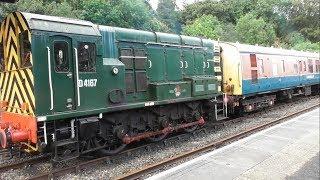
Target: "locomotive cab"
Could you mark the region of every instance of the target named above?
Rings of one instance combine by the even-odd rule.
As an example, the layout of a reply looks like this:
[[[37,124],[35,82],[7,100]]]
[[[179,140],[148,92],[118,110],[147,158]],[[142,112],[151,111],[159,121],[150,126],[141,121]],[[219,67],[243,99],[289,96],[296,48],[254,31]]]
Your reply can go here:
[[[38,134],[39,126],[39,122],[44,121],[48,115],[59,114],[85,109],[92,105],[92,101],[85,101],[84,97],[96,100],[96,95],[83,89],[81,93],[86,95],[81,97],[79,88],[84,87],[96,88],[99,77],[96,72],[96,61],[102,61],[101,36],[95,25],[89,22],[83,21],[78,21],[65,18],[58,18],[19,12],[15,12],[8,15],[3,21],[1,25],[1,35],[0,39],[1,51],[1,69],[0,82],[1,94],[0,98],[1,110],[0,132],[1,146],[5,149],[8,145],[21,142],[31,150],[37,150]]]

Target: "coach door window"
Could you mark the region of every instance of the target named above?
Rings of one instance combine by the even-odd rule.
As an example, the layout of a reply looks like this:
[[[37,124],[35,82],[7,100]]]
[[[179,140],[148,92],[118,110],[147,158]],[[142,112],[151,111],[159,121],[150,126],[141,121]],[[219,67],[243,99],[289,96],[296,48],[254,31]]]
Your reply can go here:
[[[320,72],[320,61],[318,60],[316,60],[316,71],[317,73]]]
[[[303,66],[302,61],[299,61],[299,72],[302,72],[303,68]]]
[[[308,63],[308,71],[309,73],[313,73],[313,60],[310,60],[309,58]]]
[[[298,64],[294,64],[294,73],[297,74],[298,74]]]
[[[31,61],[31,45],[29,39],[29,33],[27,30],[20,33],[19,39],[20,43],[20,52],[21,64],[21,68],[28,67],[32,66]]]
[[[251,73],[252,83],[258,83],[258,76],[257,63],[257,59],[256,54],[250,54],[250,59],[251,69]]]
[[[258,58],[258,65],[260,73],[259,71],[259,73],[262,75],[264,74],[264,66],[263,59]]]
[[[94,43],[85,42],[81,42],[78,46],[78,63],[79,71],[82,72],[95,72],[96,70],[96,47]]]
[[[3,71],[5,71],[5,67],[4,56],[4,48],[2,43],[0,43],[0,69],[1,73]]]
[[[60,41],[62,42],[55,42],[54,45],[54,52],[55,70],[57,72],[68,72],[69,70],[68,52],[68,43],[66,42]]]

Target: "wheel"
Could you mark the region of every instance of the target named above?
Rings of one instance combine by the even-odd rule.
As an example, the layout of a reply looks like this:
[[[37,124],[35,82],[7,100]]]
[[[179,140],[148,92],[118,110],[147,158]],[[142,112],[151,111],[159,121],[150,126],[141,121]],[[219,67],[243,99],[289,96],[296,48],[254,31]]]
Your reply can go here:
[[[184,131],[188,133],[190,133],[194,131],[198,128],[198,125],[193,125],[195,126],[186,127],[188,128],[183,128]]]
[[[126,148],[127,144],[122,143],[120,139],[119,140],[115,140],[115,138],[113,141],[107,140],[101,137],[97,137],[95,140],[95,144],[97,148],[102,147],[104,147],[98,150],[99,155],[104,155],[102,156],[111,155],[117,154],[124,150]]]

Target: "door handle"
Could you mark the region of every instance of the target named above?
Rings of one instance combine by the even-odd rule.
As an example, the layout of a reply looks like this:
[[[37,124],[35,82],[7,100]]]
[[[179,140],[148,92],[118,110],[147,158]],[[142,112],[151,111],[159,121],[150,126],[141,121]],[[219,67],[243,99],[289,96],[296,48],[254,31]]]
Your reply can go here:
[[[152,66],[152,61],[150,60],[148,60],[149,64],[149,70]]]
[[[180,68],[182,69],[184,65],[183,66],[183,61],[180,61],[180,66],[181,64]]]
[[[70,71],[67,75],[67,77],[69,77],[71,79],[73,75]]]

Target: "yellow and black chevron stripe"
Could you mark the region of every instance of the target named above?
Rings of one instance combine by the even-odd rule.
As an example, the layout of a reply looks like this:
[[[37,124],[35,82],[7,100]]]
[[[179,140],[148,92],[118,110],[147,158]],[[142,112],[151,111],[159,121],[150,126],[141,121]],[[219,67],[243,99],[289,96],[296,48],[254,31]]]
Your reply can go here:
[[[29,41],[31,45],[31,34],[29,29],[28,24],[22,13],[18,12],[15,12],[8,15],[3,21],[1,25],[0,43],[4,51],[4,62],[5,66],[4,70],[0,74],[0,101],[8,102],[8,107],[6,107],[6,111],[15,113],[24,114],[34,115],[35,106],[34,87],[34,79],[32,69],[32,67],[26,68],[20,68],[21,57],[20,56],[20,51],[19,34],[22,32],[28,31]],[[27,104],[28,108],[24,109],[21,108],[22,104]],[[32,63],[32,54],[31,56],[31,65]]]

